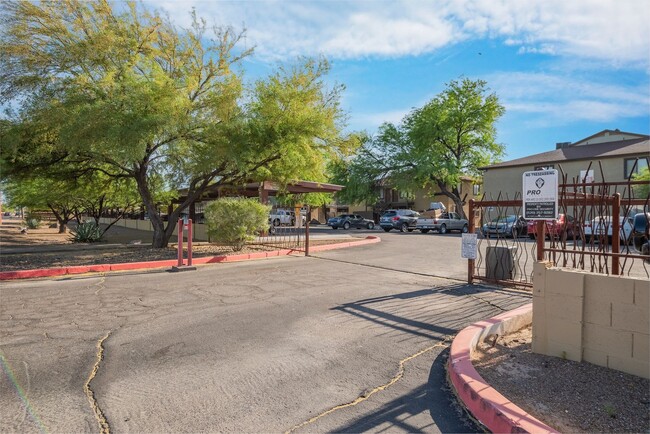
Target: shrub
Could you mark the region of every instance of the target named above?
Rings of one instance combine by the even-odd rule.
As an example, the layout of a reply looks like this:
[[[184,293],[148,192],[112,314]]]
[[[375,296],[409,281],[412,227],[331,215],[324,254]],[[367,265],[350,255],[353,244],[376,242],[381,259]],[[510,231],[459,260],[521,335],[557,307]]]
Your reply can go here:
[[[262,204],[255,199],[235,198],[224,198],[211,202],[205,209],[205,217],[209,236],[211,240],[232,246],[235,251],[241,250],[247,242],[255,238],[256,234],[267,229],[270,206]]]
[[[71,230],[72,234],[72,241],[76,243],[81,242],[89,243],[101,241],[103,234],[100,227],[98,227],[94,221],[90,221],[79,224],[75,230]]]
[[[36,214],[31,213],[27,213],[25,217],[25,226],[29,229],[38,229],[41,223],[41,217]]]

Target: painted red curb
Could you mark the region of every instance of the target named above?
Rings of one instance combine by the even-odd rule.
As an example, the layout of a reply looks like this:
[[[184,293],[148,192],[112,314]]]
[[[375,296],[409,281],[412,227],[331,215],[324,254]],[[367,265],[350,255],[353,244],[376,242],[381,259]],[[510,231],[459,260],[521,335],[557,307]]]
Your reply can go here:
[[[53,277],[65,275],[82,274],[92,272],[102,272],[160,268],[173,266],[177,265],[177,260],[169,260],[108,264],[86,265],[44,269],[24,270],[0,272],[0,280],[28,279],[33,278]],[[208,257],[193,258],[193,264],[199,265],[226,262],[233,262],[291,255],[297,252],[298,250],[286,249],[276,251],[234,255],[224,255]],[[369,236],[366,239],[352,242],[317,246],[311,247],[309,251],[322,251],[375,243],[382,241],[379,237]]]
[[[554,433],[558,432],[532,416],[511,402],[488,384],[478,373],[474,368],[471,362],[471,354],[478,343],[481,335],[496,327],[502,327],[509,322],[525,315],[529,315],[532,310],[532,304],[528,304],[490,319],[475,323],[464,329],[459,333],[452,342],[448,364],[448,372],[453,386],[458,396],[471,414],[492,432],[499,433]]]

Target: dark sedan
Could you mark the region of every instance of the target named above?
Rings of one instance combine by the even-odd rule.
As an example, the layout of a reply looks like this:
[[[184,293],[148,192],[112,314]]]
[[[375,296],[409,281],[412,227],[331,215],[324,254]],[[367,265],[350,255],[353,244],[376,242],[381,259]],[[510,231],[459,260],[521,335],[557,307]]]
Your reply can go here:
[[[509,237],[516,238],[522,235],[527,235],[527,221],[521,216],[509,215],[507,216],[499,217],[483,225],[481,231],[484,236],[488,238],[492,235],[496,235],[498,237]]]
[[[332,227],[332,229],[337,229],[340,227],[344,229],[349,229],[350,227],[372,229],[374,228],[375,224],[372,220],[366,219],[359,215],[349,214],[342,214],[342,215],[335,217],[329,219],[327,223],[328,226]]]

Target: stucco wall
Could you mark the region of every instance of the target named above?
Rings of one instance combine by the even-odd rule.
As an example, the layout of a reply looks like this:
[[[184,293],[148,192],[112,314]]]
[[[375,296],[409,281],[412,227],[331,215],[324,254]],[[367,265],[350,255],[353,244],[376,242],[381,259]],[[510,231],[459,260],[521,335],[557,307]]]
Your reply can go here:
[[[606,276],[574,270],[552,268],[550,264],[536,263],[534,267],[533,310],[533,352],[578,361],[584,361],[618,370],[650,379],[650,281],[619,276]]]
[[[151,222],[147,220],[121,219],[114,225],[117,226],[146,231],[153,232],[153,228]],[[193,223],[193,240],[198,241],[208,241],[207,230],[207,226],[204,224]],[[176,227],[170,240],[173,243],[177,241],[178,233]],[[109,224],[113,219],[105,218],[101,218],[99,223]]]

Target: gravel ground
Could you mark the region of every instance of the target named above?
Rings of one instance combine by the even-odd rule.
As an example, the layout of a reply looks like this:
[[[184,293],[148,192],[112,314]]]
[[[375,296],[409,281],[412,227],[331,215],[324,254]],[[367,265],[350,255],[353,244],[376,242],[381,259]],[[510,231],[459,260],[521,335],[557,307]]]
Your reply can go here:
[[[580,363],[532,353],[531,349],[532,331],[529,327],[520,331],[497,339],[497,343],[492,347],[492,342],[480,344],[473,361],[476,370],[494,388],[511,401],[540,420],[561,432],[602,433],[611,432],[650,433],[650,382],[646,379],[585,362]]]
[[[150,233],[112,226],[107,233],[103,243],[89,244],[75,244],[70,241],[71,234],[59,234],[55,228],[49,228],[45,225],[35,230],[29,230],[27,234],[20,234],[20,221],[4,221],[0,227],[0,271],[10,271],[82,265],[135,262],[177,259],[177,250],[175,246],[162,249],[153,249],[147,245],[150,241]],[[206,243],[193,243],[193,257],[217,256],[221,255],[242,254],[291,248],[289,244],[283,243],[281,238],[273,245],[248,245],[239,251],[234,251],[232,247]],[[318,240],[312,239],[310,245],[333,244],[339,242],[349,242],[349,239],[333,240]],[[30,248],[31,253],[11,253],[12,250]],[[140,244],[127,244],[137,240]],[[113,247],[106,244],[121,244]],[[46,251],[54,247],[57,251]],[[90,250],[84,249],[89,246],[93,248]],[[39,251],[40,246],[45,247]]]

